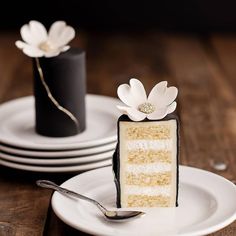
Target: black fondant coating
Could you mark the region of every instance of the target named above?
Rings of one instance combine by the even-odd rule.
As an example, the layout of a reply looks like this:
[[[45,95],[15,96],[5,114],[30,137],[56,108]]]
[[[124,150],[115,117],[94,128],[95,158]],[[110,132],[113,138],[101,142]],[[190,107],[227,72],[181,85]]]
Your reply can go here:
[[[117,207],[119,208],[121,207],[120,184],[120,167],[119,148],[120,139],[119,130],[119,122],[124,121],[131,121],[128,117],[127,115],[123,115],[119,117],[117,124],[118,140],[117,145],[115,151],[113,155],[113,165],[114,179],[116,187],[117,193],[117,200],[116,198]],[[177,122],[177,159],[176,157],[177,163],[177,174],[176,185],[177,183],[176,190],[176,207],[178,206],[178,202],[179,184],[179,165],[180,145],[180,124],[178,116],[174,114],[170,114],[161,120],[150,120],[146,119],[139,122],[144,122],[161,121],[175,119]]]
[[[114,174],[114,180],[116,188],[117,194],[116,203],[118,208],[121,208],[120,197],[120,183],[119,178],[120,180],[120,174],[119,170],[120,166],[119,155],[119,141],[116,146],[115,152],[114,152],[112,160],[112,166]]]
[[[35,106],[36,116],[36,132],[42,135],[54,137],[62,137],[75,135],[81,132],[85,129],[86,122],[85,111],[86,78],[85,59],[85,53],[82,49],[76,48],[72,48],[66,52],[62,53],[58,56],[49,58],[41,57],[39,60],[44,76],[46,82],[52,94],[61,106],[65,108],[75,116],[79,122],[79,127],[65,114],[62,111],[58,110],[48,97],[46,91],[41,82],[35,61],[33,59],[34,83]]]

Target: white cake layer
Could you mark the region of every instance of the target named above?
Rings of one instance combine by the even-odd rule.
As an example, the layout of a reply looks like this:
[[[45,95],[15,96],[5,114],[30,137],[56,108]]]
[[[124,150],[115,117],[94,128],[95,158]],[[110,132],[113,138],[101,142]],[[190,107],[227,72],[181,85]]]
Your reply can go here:
[[[132,164],[127,164],[125,168],[126,170],[124,171],[129,172],[130,172],[134,174],[145,173],[145,174],[152,173],[162,172],[171,171],[172,169],[172,164],[166,163],[152,163],[150,164],[144,164],[140,165]]]
[[[132,140],[126,141],[126,144],[127,150],[131,151],[132,150],[139,150],[137,149],[144,150],[168,150],[172,150],[173,146],[173,142],[172,139],[167,139],[165,140]]]
[[[125,195],[141,195],[156,196],[160,195],[169,196],[171,195],[171,187],[170,185],[162,186],[148,187],[144,187],[129,185],[130,186],[126,186],[125,191],[124,190]]]

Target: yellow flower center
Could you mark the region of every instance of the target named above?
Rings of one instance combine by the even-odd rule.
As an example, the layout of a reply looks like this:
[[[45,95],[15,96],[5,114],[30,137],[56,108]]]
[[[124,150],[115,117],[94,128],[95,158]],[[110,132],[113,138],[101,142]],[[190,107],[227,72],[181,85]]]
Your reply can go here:
[[[46,41],[44,42],[43,42],[39,44],[39,48],[45,52],[50,52],[54,50],[55,50],[55,46],[54,48],[53,46],[50,42]]]
[[[149,114],[154,112],[155,110],[154,104],[153,106],[151,103],[144,103],[138,106],[138,110],[146,114]]]

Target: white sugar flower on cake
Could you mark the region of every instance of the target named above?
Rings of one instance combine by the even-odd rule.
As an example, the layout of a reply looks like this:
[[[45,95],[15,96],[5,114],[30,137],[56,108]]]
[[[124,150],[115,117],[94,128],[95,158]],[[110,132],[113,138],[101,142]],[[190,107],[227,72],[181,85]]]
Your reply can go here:
[[[133,78],[130,81],[130,85],[126,84],[119,85],[117,92],[118,96],[122,102],[128,106],[117,106],[118,109],[124,114],[128,115],[129,118],[134,121],[140,121],[146,118],[150,120],[159,120],[164,118],[168,114],[172,113],[176,108],[177,104],[175,101],[178,93],[178,89],[173,86],[171,87],[167,87],[167,81],[163,81],[155,85],[148,96],[147,95],[143,85],[139,80]]]
[[[20,32],[21,36],[24,41],[16,41],[16,46],[24,52],[27,56],[32,57],[53,57],[57,56],[62,52],[66,51],[71,47],[67,45],[75,36],[75,31],[72,27],[67,25],[64,21],[57,21],[52,24],[48,32],[47,31],[43,24],[37,21],[30,21],[29,24],[22,25]]]

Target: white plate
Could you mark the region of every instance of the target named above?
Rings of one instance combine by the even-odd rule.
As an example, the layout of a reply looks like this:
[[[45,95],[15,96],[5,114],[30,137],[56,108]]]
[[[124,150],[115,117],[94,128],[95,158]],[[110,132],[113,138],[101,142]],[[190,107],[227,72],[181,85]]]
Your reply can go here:
[[[68,157],[57,159],[56,158],[50,159],[45,159],[47,158],[39,159],[27,157],[17,156],[13,156],[5,153],[1,153],[0,151],[0,159],[6,160],[12,162],[28,164],[33,165],[74,165],[84,163],[95,162],[100,161],[106,159],[110,157],[111,158],[114,152],[114,150],[112,150],[98,154],[83,157],[79,157],[67,158]]]
[[[107,144],[100,146],[98,146],[90,148],[74,150],[66,151],[45,151],[41,150],[37,151],[33,151],[25,149],[19,149],[7,146],[1,145],[0,143],[0,150],[9,154],[17,155],[34,158],[50,158],[69,157],[76,157],[95,154],[101,153],[107,151],[113,150],[116,145],[116,141],[112,143]]]
[[[82,133],[75,136],[59,138],[54,138],[42,136],[38,134],[34,131],[34,100],[32,96],[13,100],[0,105],[0,143],[6,144],[27,149],[62,150],[86,148],[114,142],[116,139],[116,128],[117,119],[119,116],[119,112],[115,105],[120,103],[117,99],[109,97],[96,95],[86,95],[86,110],[87,118],[86,123],[87,129]]]
[[[73,172],[84,171],[102,167],[106,166],[111,165],[111,158],[104,160],[87,164],[81,164],[70,166],[64,166],[60,167],[54,166],[55,167],[43,166],[27,165],[15,163],[13,162],[7,161],[0,159],[0,165],[6,166],[11,168],[23,170],[28,171],[38,172],[57,173],[66,173]]]
[[[66,223],[75,228],[93,235],[112,235],[116,236],[141,235],[146,235],[150,236],[159,235],[177,235],[186,236],[205,235],[216,231],[224,227],[233,222],[236,218],[236,188],[234,184],[224,178],[210,172],[194,168],[180,166],[179,208],[167,208],[141,209],[147,213],[144,217],[124,223],[112,223],[105,220],[101,215],[98,209],[89,203],[82,200],[78,200],[67,198],[58,193],[54,193],[52,199],[52,206],[57,216]],[[70,179],[61,185],[95,199],[99,201],[109,208],[115,207],[115,187],[111,167],[107,167],[87,172]]]

